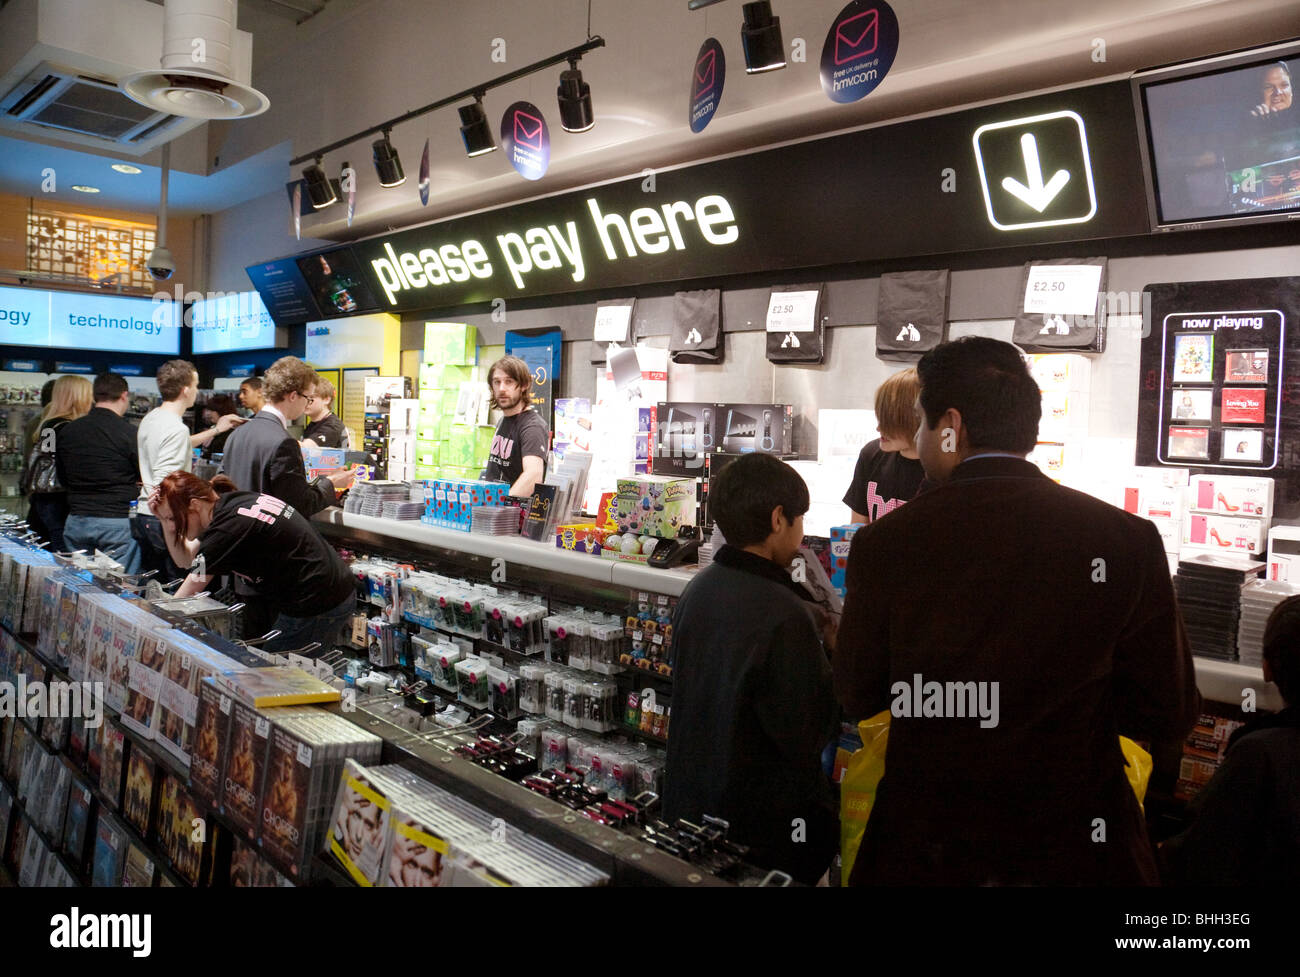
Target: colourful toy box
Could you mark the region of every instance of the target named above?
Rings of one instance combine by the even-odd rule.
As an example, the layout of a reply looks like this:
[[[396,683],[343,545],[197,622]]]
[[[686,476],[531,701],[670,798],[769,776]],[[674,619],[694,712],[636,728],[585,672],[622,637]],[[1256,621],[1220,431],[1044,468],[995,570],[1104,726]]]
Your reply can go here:
[[[831,565],[831,584],[843,598],[846,594],[847,566],[852,537],[866,523],[855,523],[847,525],[832,527],[830,531]]]
[[[465,532],[469,532],[472,526],[472,507],[487,505],[499,506],[503,504],[509,487],[506,483],[442,477],[430,480],[426,486],[425,495],[425,514],[421,521],[429,525]]]
[[[697,504],[695,479],[648,475],[641,475],[635,478],[621,478],[617,480],[617,491],[614,502],[613,518],[619,532],[654,536],[667,539],[676,538],[681,527],[696,525]]]

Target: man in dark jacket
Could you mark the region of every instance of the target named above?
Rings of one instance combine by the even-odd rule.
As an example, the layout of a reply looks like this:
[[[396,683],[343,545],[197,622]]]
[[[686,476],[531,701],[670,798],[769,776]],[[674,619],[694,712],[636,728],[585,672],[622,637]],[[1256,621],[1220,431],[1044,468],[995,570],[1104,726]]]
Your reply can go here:
[[[337,490],[351,485],[355,473],[345,472],[307,482],[300,444],[287,433],[288,425],[302,417],[315,388],[317,376],[313,369],[297,357],[285,356],[273,363],[262,379],[262,391],[266,399],[264,406],[246,423],[231,432],[226,444],[221,469],[241,490],[262,492],[286,502],[307,518],[337,502]],[[280,609],[269,599],[236,580],[236,591],[246,605],[243,614],[245,637],[258,636],[268,631]]]
[[[1193,668],[1159,536],[1152,524],[1081,493],[1056,485],[1024,458],[1035,444],[1041,408],[1039,392],[1017,348],[989,338],[971,337],[937,347],[920,360],[918,449],[927,474],[938,486],[856,533],[849,556],[848,591],[834,664],[837,696],[850,716],[862,719],[888,707],[892,717],[883,777],[851,878],[852,884],[1154,884],[1158,877],[1140,809],[1125,776],[1118,735],[1159,743],[1185,738],[1200,709]]]
[[[838,826],[830,786],[821,769],[820,754],[836,731],[838,718],[828,665],[808,598],[785,570],[801,543],[810,494],[793,468],[766,454],[751,454],[731,463],[714,482],[710,498],[716,521],[728,541],[682,595],[673,619],[674,681],[664,798],[666,820],[686,819],[698,824],[707,814],[730,822],[732,839],[751,847],[751,861],[762,867],[778,869],[807,884],[815,884],[828,867],[838,844]]]
[[[121,376],[110,373],[97,376],[93,384],[94,405],[87,415],[64,425],[57,436],[56,461],[59,477],[67,491],[69,514],[63,530],[64,545],[70,550],[102,550],[122,564],[127,575],[140,572],[141,550],[130,529],[130,503],[138,497],[140,485],[136,429],[124,418],[129,404],[128,384]]]

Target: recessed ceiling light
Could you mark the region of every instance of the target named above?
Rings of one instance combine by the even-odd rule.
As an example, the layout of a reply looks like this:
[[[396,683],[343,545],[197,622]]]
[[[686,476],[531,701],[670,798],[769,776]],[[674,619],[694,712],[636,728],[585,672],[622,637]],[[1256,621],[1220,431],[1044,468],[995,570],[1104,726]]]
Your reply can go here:
[[[133,175],[142,173],[141,168],[125,163],[115,163],[110,167],[115,171],[120,173]]]
[[[94,194],[100,192],[100,189],[96,187],[85,185],[73,185],[72,189],[78,192]]]

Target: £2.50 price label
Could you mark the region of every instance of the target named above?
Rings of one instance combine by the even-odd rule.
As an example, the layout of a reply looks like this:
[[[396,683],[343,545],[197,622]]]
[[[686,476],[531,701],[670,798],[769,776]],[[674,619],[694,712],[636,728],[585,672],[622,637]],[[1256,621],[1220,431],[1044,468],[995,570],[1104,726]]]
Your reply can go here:
[[[766,321],[766,331],[770,333],[813,332],[815,327],[815,319],[819,294],[818,289],[809,291],[773,292],[770,298]]]

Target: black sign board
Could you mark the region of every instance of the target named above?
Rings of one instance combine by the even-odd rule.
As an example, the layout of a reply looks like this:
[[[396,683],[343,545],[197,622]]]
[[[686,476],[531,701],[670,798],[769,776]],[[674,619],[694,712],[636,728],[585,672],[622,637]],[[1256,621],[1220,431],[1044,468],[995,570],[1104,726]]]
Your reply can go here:
[[[351,247],[379,309],[390,311],[430,309],[514,298],[870,261],[890,258],[1133,235],[1150,231],[1140,202],[1143,189],[1134,111],[1127,82],[1113,82],[844,134],[627,179],[352,243]]]

